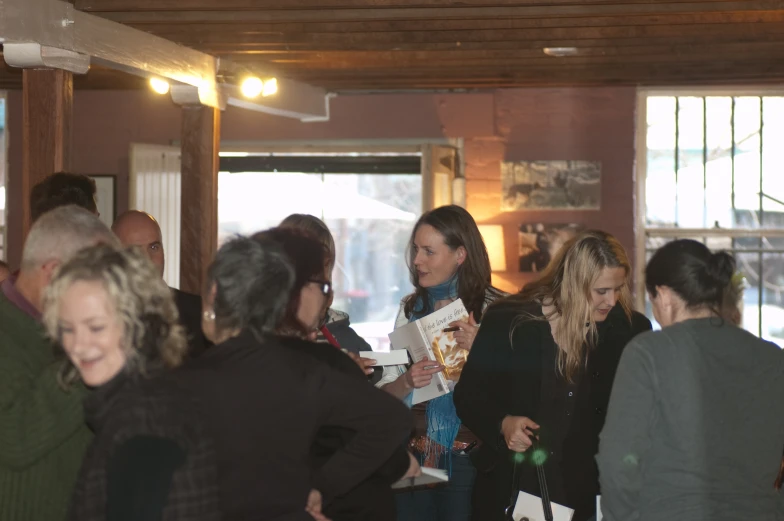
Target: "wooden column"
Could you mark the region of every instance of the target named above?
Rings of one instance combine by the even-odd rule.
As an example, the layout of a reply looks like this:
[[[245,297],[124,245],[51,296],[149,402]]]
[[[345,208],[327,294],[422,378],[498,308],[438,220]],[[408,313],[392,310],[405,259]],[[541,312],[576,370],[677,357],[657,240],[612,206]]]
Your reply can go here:
[[[22,225],[22,234],[26,235],[30,225],[29,193],[32,187],[41,180],[55,172],[68,171],[71,166],[71,135],[73,104],[73,86],[72,73],[55,69],[24,69],[23,74],[23,120],[22,143],[23,149],[22,172],[9,172],[9,192],[17,182],[21,190],[13,189],[17,193],[21,193],[21,200],[16,204],[21,204]]]
[[[182,127],[181,194],[181,216],[180,289],[187,292],[201,294],[204,277],[217,248],[218,220],[218,202],[217,198],[220,132],[220,110],[210,107],[185,105],[183,109]]]

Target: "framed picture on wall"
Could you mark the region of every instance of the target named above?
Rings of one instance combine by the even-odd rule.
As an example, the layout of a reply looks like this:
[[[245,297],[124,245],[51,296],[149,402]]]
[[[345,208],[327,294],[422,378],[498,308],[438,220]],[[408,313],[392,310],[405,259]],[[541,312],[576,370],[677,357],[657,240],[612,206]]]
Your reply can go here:
[[[96,201],[99,217],[107,226],[111,227],[116,217],[116,179],[114,175],[94,175],[90,177],[96,182]]]
[[[585,228],[579,224],[553,224],[538,223],[534,224],[522,224],[519,229],[518,237],[519,243],[518,255],[520,272],[541,272],[549,263],[564,243],[578,234]]]
[[[599,210],[601,202],[601,163],[594,161],[519,161],[517,162],[502,162],[502,192],[501,211],[542,210]]]

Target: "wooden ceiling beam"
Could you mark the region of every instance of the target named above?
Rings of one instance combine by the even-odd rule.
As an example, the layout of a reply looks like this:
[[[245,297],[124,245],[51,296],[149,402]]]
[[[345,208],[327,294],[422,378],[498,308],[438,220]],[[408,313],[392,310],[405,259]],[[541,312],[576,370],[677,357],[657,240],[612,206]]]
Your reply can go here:
[[[642,64],[633,62],[604,66],[594,66],[579,64],[569,67],[540,66],[536,67],[489,67],[474,69],[467,74],[464,68],[457,66],[440,68],[437,80],[445,83],[462,78],[506,79],[511,78],[582,78],[616,76],[627,78],[642,77],[650,78],[662,73],[675,73],[692,72],[694,76],[705,74],[720,73],[731,79],[737,73],[758,73],[773,74],[780,78],[784,78],[784,71],[780,66],[781,61],[760,59],[756,61],[719,61],[701,64],[691,63],[656,62]],[[359,81],[375,80],[404,81],[409,78],[426,77],[427,72],[402,68],[395,70],[373,71],[344,71],[304,69],[298,72],[297,77],[318,78],[322,82],[355,78]]]
[[[5,43],[35,44],[87,56],[91,63],[104,64],[120,70],[145,76],[158,76],[198,87],[203,104],[218,106],[216,82],[217,61],[214,57],[115,22],[75,10],[71,4],[56,0],[0,0],[0,38]]]
[[[665,53],[655,54],[632,60],[627,58],[593,56],[589,57],[574,57],[558,59],[557,68],[568,68],[580,65],[597,67],[614,66],[624,66],[629,63],[670,63],[699,64],[715,58],[715,53],[706,52],[699,54],[692,54],[675,57]],[[350,71],[358,75],[371,71],[382,71],[393,72],[404,68],[419,72],[425,76],[433,69],[420,61],[399,61],[393,62],[346,64],[342,67],[329,63],[308,63],[290,67],[281,66],[281,70],[288,76],[296,74],[300,71],[312,69],[322,71]],[[547,66],[554,63],[553,58],[546,57],[540,58],[500,59],[444,60],[440,64],[438,70],[442,71],[451,68],[469,68],[483,71]],[[765,55],[766,60],[784,62],[784,48],[780,48]],[[722,60],[735,61],[746,59],[747,54],[741,53],[722,54]]]
[[[230,57],[235,62],[257,62],[261,60],[267,61],[269,56],[288,55],[294,57],[311,53],[327,54],[340,53],[352,54],[357,52],[403,54],[415,52],[453,52],[457,53],[478,51],[490,53],[504,51],[508,52],[532,50],[538,53],[545,47],[552,46],[554,42],[544,40],[525,42],[466,42],[457,47],[454,43],[442,43],[422,45],[399,44],[393,51],[387,46],[352,46],[340,49],[317,48],[313,46],[276,44],[250,44],[234,47],[223,45],[204,46],[205,51]],[[784,36],[765,35],[757,38],[751,36],[727,38],[722,37],[706,38],[695,36],[650,39],[626,38],[609,41],[600,39],[572,40],[560,41],[558,46],[576,46],[581,49],[597,52],[631,48],[670,45],[674,47],[686,47],[698,45],[745,44],[754,45],[784,42]]]
[[[333,34],[391,33],[477,31],[590,28],[613,27],[727,25],[741,25],[779,23],[784,22],[784,9],[775,11],[760,11],[733,13],[724,12],[714,13],[696,13],[672,15],[609,16],[548,18],[512,18],[464,20],[374,21],[348,22],[270,23],[222,23],[198,24],[180,23],[163,26],[155,24],[132,24],[135,28],[177,40],[187,39],[197,42],[202,40],[204,34],[217,35],[229,41],[239,35],[245,38],[254,38],[260,35],[281,35],[302,34],[306,35]],[[189,37],[194,32],[199,33]]]
[[[212,33],[199,31],[179,32],[159,30],[156,34],[192,47],[202,49],[216,49],[218,45],[240,49],[245,45],[255,46],[276,44],[287,48],[295,46],[324,50],[367,50],[420,49],[425,45],[444,44],[460,47],[470,43],[483,44],[494,42],[506,44],[530,42],[548,42],[542,47],[580,46],[580,40],[603,40],[609,45],[618,44],[617,39],[631,39],[648,43],[652,40],[691,37],[707,40],[729,41],[747,38],[751,41],[768,41],[764,38],[784,39],[784,22],[769,23],[709,24],[694,24],[651,26],[630,26],[517,29],[481,29],[469,31],[437,31],[326,33],[283,32],[236,33],[230,30]]]
[[[494,60],[498,61],[540,58],[544,60],[570,60],[576,57],[556,58],[545,55],[541,49],[525,49],[508,50],[471,50],[459,49],[431,51],[427,50],[415,51],[275,51],[262,54],[264,60],[281,67],[310,67],[318,65],[330,68],[347,68],[384,67],[390,64],[416,65],[424,62],[441,64],[447,62],[469,63],[473,60],[483,61]],[[630,56],[644,58],[651,55],[667,55],[675,59],[692,56],[707,56],[712,57],[736,54],[740,55],[757,54],[766,56],[770,53],[784,52],[784,41],[772,42],[721,42],[684,45],[671,45],[667,44],[640,46],[600,47],[582,47],[577,57],[593,56],[622,58]],[[249,55],[253,58],[259,55]]]
[[[408,8],[395,8],[325,9],[321,10],[307,9],[235,10],[226,8],[197,11],[185,10],[157,11],[125,11],[115,12],[93,11],[108,19],[127,24],[150,24],[253,23],[282,23],[347,22],[384,20],[393,21],[454,20],[469,20],[490,19],[617,16],[731,12],[771,11],[781,8],[781,2],[774,0],[717,1],[701,2],[673,2],[664,1],[652,3],[575,4],[551,5],[535,4],[531,5],[480,7],[453,6],[447,9],[430,7]]]
[[[654,0],[625,0],[620,2],[611,0],[441,0],[287,0],[283,3],[279,0],[220,0],[221,10],[263,10],[308,9],[316,10],[362,8],[420,8],[433,7],[440,8],[483,7],[487,8],[517,6],[565,5],[654,4],[661,3]],[[215,10],[217,5],[215,0],[75,0],[75,6],[82,11],[104,12],[163,11]],[[684,3],[703,3],[698,0],[684,0]],[[715,3],[723,0],[702,0],[706,3]],[[724,0],[730,2],[734,0]]]

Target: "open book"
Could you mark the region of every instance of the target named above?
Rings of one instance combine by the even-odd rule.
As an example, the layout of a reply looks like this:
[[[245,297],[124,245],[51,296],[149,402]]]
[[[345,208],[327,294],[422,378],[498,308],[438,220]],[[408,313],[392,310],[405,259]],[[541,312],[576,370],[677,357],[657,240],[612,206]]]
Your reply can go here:
[[[406,349],[414,362],[428,359],[446,366],[443,371],[434,375],[432,382],[428,386],[413,390],[412,403],[416,404],[450,393],[459,378],[469,351],[459,347],[454,337],[454,332],[444,332],[451,322],[468,319],[468,314],[461,300],[457,299],[449,305],[422,318],[398,328],[388,335],[394,349]]]
[[[395,489],[416,487],[447,482],[449,481],[448,475],[446,470],[425,467],[421,467],[421,475],[414,478],[404,478],[394,483],[391,488]]]

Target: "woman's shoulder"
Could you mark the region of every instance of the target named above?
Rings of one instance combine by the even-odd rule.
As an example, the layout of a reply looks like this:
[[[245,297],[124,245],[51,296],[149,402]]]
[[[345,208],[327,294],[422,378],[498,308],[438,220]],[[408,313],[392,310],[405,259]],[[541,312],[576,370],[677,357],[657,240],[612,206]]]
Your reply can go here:
[[[400,303],[398,312],[395,319],[394,328],[396,329],[408,323],[408,319],[405,314],[405,305],[410,294],[402,299]]]
[[[652,325],[649,319],[643,314],[633,309],[628,315],[621,304],[617,304],[608,317],[608,321],[614,328],[619,326],[633,335],[652,330]]]
[[[178,370],[173,370],[147,378],[142,378],[125,388],[112,405],[112,413],[105,429],[117,443],[138,436],[151,436],[184,441],[200,435],[203,429],[199,406],[196,402],[196,398],[181,385],[177,378]]]
[[[484,307],[486,308],[493,303],[499,300],[510,296],[510,294],[503,291],[493,286],[489,286],[485,291],[485,302]]]
[[[635,310],[631,311],[631,323],[632,329],[635,334],[652,330],[652,324],[650,320],[643,314]]]
[[[309,358],[315,360],[343,373],[354,375],[361,375],[361,372],[356,364],[350,359],[346,353],[328,343],[317,343],[302,339],[290,337],[277,337],[281,344],[283,346],[305,355]]]
[[[541,306],[536,301],[522,301],[513,297],[507,297],[496,300],[488,307],[482,318],[481,329],[502,331],[508,337],[510,331],[514,328],[514,336],[527,335],[547,323],[542,320]]]

